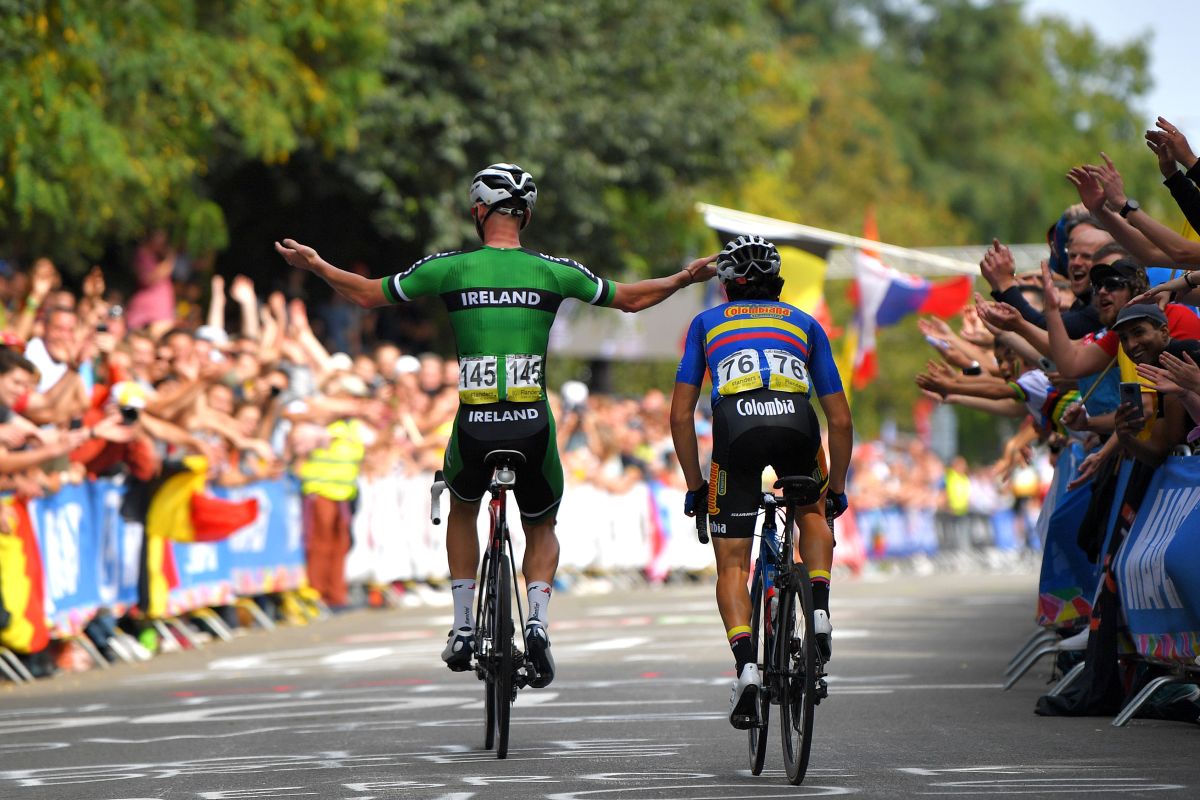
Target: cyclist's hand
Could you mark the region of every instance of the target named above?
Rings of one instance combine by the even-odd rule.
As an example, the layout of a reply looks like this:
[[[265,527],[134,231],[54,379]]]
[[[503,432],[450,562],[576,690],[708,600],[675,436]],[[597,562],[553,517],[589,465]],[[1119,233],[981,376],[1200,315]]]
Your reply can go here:
[[[687,516],[692,517],[696,516],[698,512],[705,511],[708,491],[708,483],[704,481],[698,489],[686,491],[684,512]]]
[[[848,508],[848,496],[843,492],[835,492],[829,491],[827,494],[827,509],[832,518],[840,517]]]

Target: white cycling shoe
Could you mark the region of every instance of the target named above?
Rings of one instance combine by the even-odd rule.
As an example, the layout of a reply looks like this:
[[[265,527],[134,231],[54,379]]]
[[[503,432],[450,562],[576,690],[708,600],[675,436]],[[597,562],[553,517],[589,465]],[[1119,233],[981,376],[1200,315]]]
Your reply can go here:
[[[761,676],[757,665],[750,663],[743,667],[737,679],[732,686],[730,704],[730,722],[733,727],[744,730],[754,727],[758,720],[757,703],[758,696],[762,686]]]
[[[814,623],[814,637],[822,663],[826,663],[831,660],[832,650],[832,627],[828,612],[817,608],[813,613]]]

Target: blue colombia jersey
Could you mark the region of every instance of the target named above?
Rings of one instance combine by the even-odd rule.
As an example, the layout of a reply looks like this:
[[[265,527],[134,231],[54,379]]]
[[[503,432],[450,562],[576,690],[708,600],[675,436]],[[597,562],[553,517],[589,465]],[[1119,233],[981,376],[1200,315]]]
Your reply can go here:
[[[693,319],[688,332],[683,356],[677,371],[676,382],[701,386],[707,370],[712,376],[712,406],[716,406],[722,397],[762,388],[819,397],[839,392],[843,389],[826,334],[817,321],[800,309],[779,301],[740,301],[724,304],[702,312]]]

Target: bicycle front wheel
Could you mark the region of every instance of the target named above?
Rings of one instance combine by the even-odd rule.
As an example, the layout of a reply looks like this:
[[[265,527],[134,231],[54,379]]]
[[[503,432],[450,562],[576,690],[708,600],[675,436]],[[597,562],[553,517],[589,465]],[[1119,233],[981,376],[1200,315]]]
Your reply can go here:
[[[507,755],[509,736],[510,710],[516,694],[515,680],[512,604],[512,578],[508,562],[501,557],[498,567],[496,586],[495,647],[495,678],[493,683],[497,738],[497,758],[504,759]]]
[[[777,579],[778,608],[775,626],[775,666],[781,690],[780,703],[781,728],[784,762],[790,782],[798,786],[804,779],[808,765],[813,734],[817,662],[814,636],[811,589],[808,572],[803,564],[794,564],[786,582]]]
[[[767,635],[769,608],[765,607],[769,601],[765,598],[763,574],[761,570],[756,570],[751,597],[751,644],[755,660],[764,679],[762,687],[758,694],[758,725],[748,729],[748,751],[751,773],[756,776],[761,774],[765,760],[770,705],[771,637]]]

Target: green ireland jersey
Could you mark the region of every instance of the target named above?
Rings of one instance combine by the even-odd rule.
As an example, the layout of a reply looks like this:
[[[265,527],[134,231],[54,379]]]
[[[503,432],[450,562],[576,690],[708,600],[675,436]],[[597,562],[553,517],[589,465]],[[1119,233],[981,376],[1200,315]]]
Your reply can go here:
[[[612,305],[616,286],[572,260],[545,255],[523,248],[497,248],[485,246],[475,250],[433,254],[381,282],[385,296],[393,304],[431,295],[439,296],[447,308],[455,335],[460,368],[459,383],[460,400],[470,405],[503,401],[530,402],[544,398],[545,361],[551,327],[562,300],[572,298],[596,305]]]

